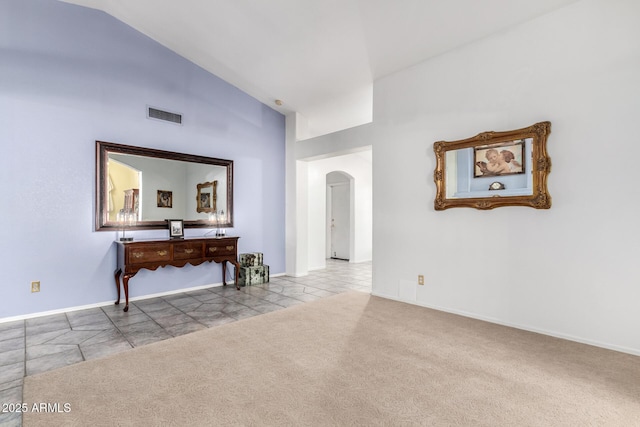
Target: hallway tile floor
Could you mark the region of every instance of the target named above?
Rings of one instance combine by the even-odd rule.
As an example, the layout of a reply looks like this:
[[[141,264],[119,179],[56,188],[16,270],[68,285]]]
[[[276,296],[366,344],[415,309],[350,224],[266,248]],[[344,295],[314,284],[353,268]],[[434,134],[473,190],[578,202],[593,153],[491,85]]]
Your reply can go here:
[[[5,323],[0,323],[0,416],[0,426],[21,426],[21,414],[9,411],[10,405],[22,403],[23,377],[92,359],[114,354],[151,343],[296,305],[352,290],[371,293],[371,263],[351,263],[339,260],[327,260],[327,268],[310,272],[308,276],[295,278],[288,276],[272,277],[269,283],[242,288],[238,291],[234,286],[216,287],[130,302],[128,313],[123,312],[123,304],[106,306]]]

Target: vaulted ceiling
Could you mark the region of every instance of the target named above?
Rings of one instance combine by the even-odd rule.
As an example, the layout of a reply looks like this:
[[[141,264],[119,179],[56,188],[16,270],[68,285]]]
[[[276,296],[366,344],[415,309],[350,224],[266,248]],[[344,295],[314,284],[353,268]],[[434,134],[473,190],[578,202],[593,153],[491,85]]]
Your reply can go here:
[[[221,78],[282,113],[298,112],[308,123],[308,136],[320,135],[371,121],[373,82],[377,79],[478,39],[485,37],[578,0],[284,0],[61,0],[67,2],[102,10],[150,37],[175,52]]]

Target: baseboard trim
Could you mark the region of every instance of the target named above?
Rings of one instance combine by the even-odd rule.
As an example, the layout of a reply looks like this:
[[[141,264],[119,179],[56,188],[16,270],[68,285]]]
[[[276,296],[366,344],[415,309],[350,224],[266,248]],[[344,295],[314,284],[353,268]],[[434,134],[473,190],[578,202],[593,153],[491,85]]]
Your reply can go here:
[[[372,262],[372,259],[355,259],[353,260],[349,260],[350,263],[354,264],[363,263]]]
[[[0,318],[0,324],[15,321],[23,320],[40,317],[68,312],[78,311],[88,309],[106,306],[113,305],[115,301],[111,300],[110,301],[80,306],[71,307],[43,312],[32,313],[30,314],[4,318]],[[181,293],[222,286],[222,283],[213,283],[215,284],[210,284],[175,290],[129,298],[130,302],[165,296]],[[276,277],[285,276],[286,272],[277,274],[270,275],[270,277]],[[236,283],[232,280],[227,283],[228,286]]]
[[[77,306],[35,313],[4,318],[0,318],[0,324],[15,321],[24,320],[51,315],[88,309],[101,307],[105,306],[114,305],[114,299],[107,302],[101,302],[87,305]],[[164,292],[128,298],[130,302],[165,296],[186,292],[222,286],[222,283],[216,283],[214,284],[202,285],[194,287],[168,291]],[[228,286],[234,284],[234,280],[227,283]],[[123,299],[120,300],[124,308]]]
[[[460,310],[452,309],[424,303],[417,301],[412,301],[381,293],[372,291],[371,295],[383,298],[397,301],[445,312],[492,323],[549,336],[579,343],[593,346],[624,353],[640,356],[640,349],[636,349],[592,340],[547,330],[529,327],[528,326],[509,322],[505,322],[501,320]]]

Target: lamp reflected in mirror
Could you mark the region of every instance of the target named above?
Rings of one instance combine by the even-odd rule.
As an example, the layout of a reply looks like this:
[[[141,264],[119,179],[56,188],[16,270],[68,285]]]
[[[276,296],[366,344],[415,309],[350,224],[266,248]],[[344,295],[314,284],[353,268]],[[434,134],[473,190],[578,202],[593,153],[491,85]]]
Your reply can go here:
[[[224,210],[220,210],[220,211],[216,213],[217,221],[216,219],[217,227],[217,231],[216,235],[219,236],[225,236],[226,234],[225,228],[220,227],[220,224],[224,224],[226,221]]]
[[[225,214],[224,209],[219,211],[215,211],[209,212],[209,221],[215,225],[215,229],[208,232],[204,235],[207,236],[215,231],[215,237],[221,237],[226,235],[226,230],[222,227],[228,221]]]
[[[132,227],[136,225],[137,217],[135,212],[128,211],[121,209],[117,215],[117,221],[120,226],[122,230],[122,234],[119,240],[124,242],[127,241],[133,241],[133,237],[126,237],[125,233],[128,227]]]

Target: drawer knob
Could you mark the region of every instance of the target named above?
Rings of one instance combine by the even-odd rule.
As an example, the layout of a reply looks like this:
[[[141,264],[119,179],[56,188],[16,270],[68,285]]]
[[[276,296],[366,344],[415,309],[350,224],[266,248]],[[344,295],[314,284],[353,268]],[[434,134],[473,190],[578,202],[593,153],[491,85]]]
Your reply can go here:
[[[134,252],[133,251],[132,256],[137,259],[142,257],[144,256],[144,252]]]
[[[216,247],[210,247],[209,250],[211,252],[216,252],[218,248]]]
[[[234,246],[226,246],[226,249],[230,251],[234,249]]]
[[[157,251],[157,253],[159,256],[163,256],[167,255],[168,252],[165,250],[160,250],[162,251]]]
[[[185,251],[184,252],[188,254],[194,253],[192,252],[195,250],[188,248],[190,249],[185,249]]]

